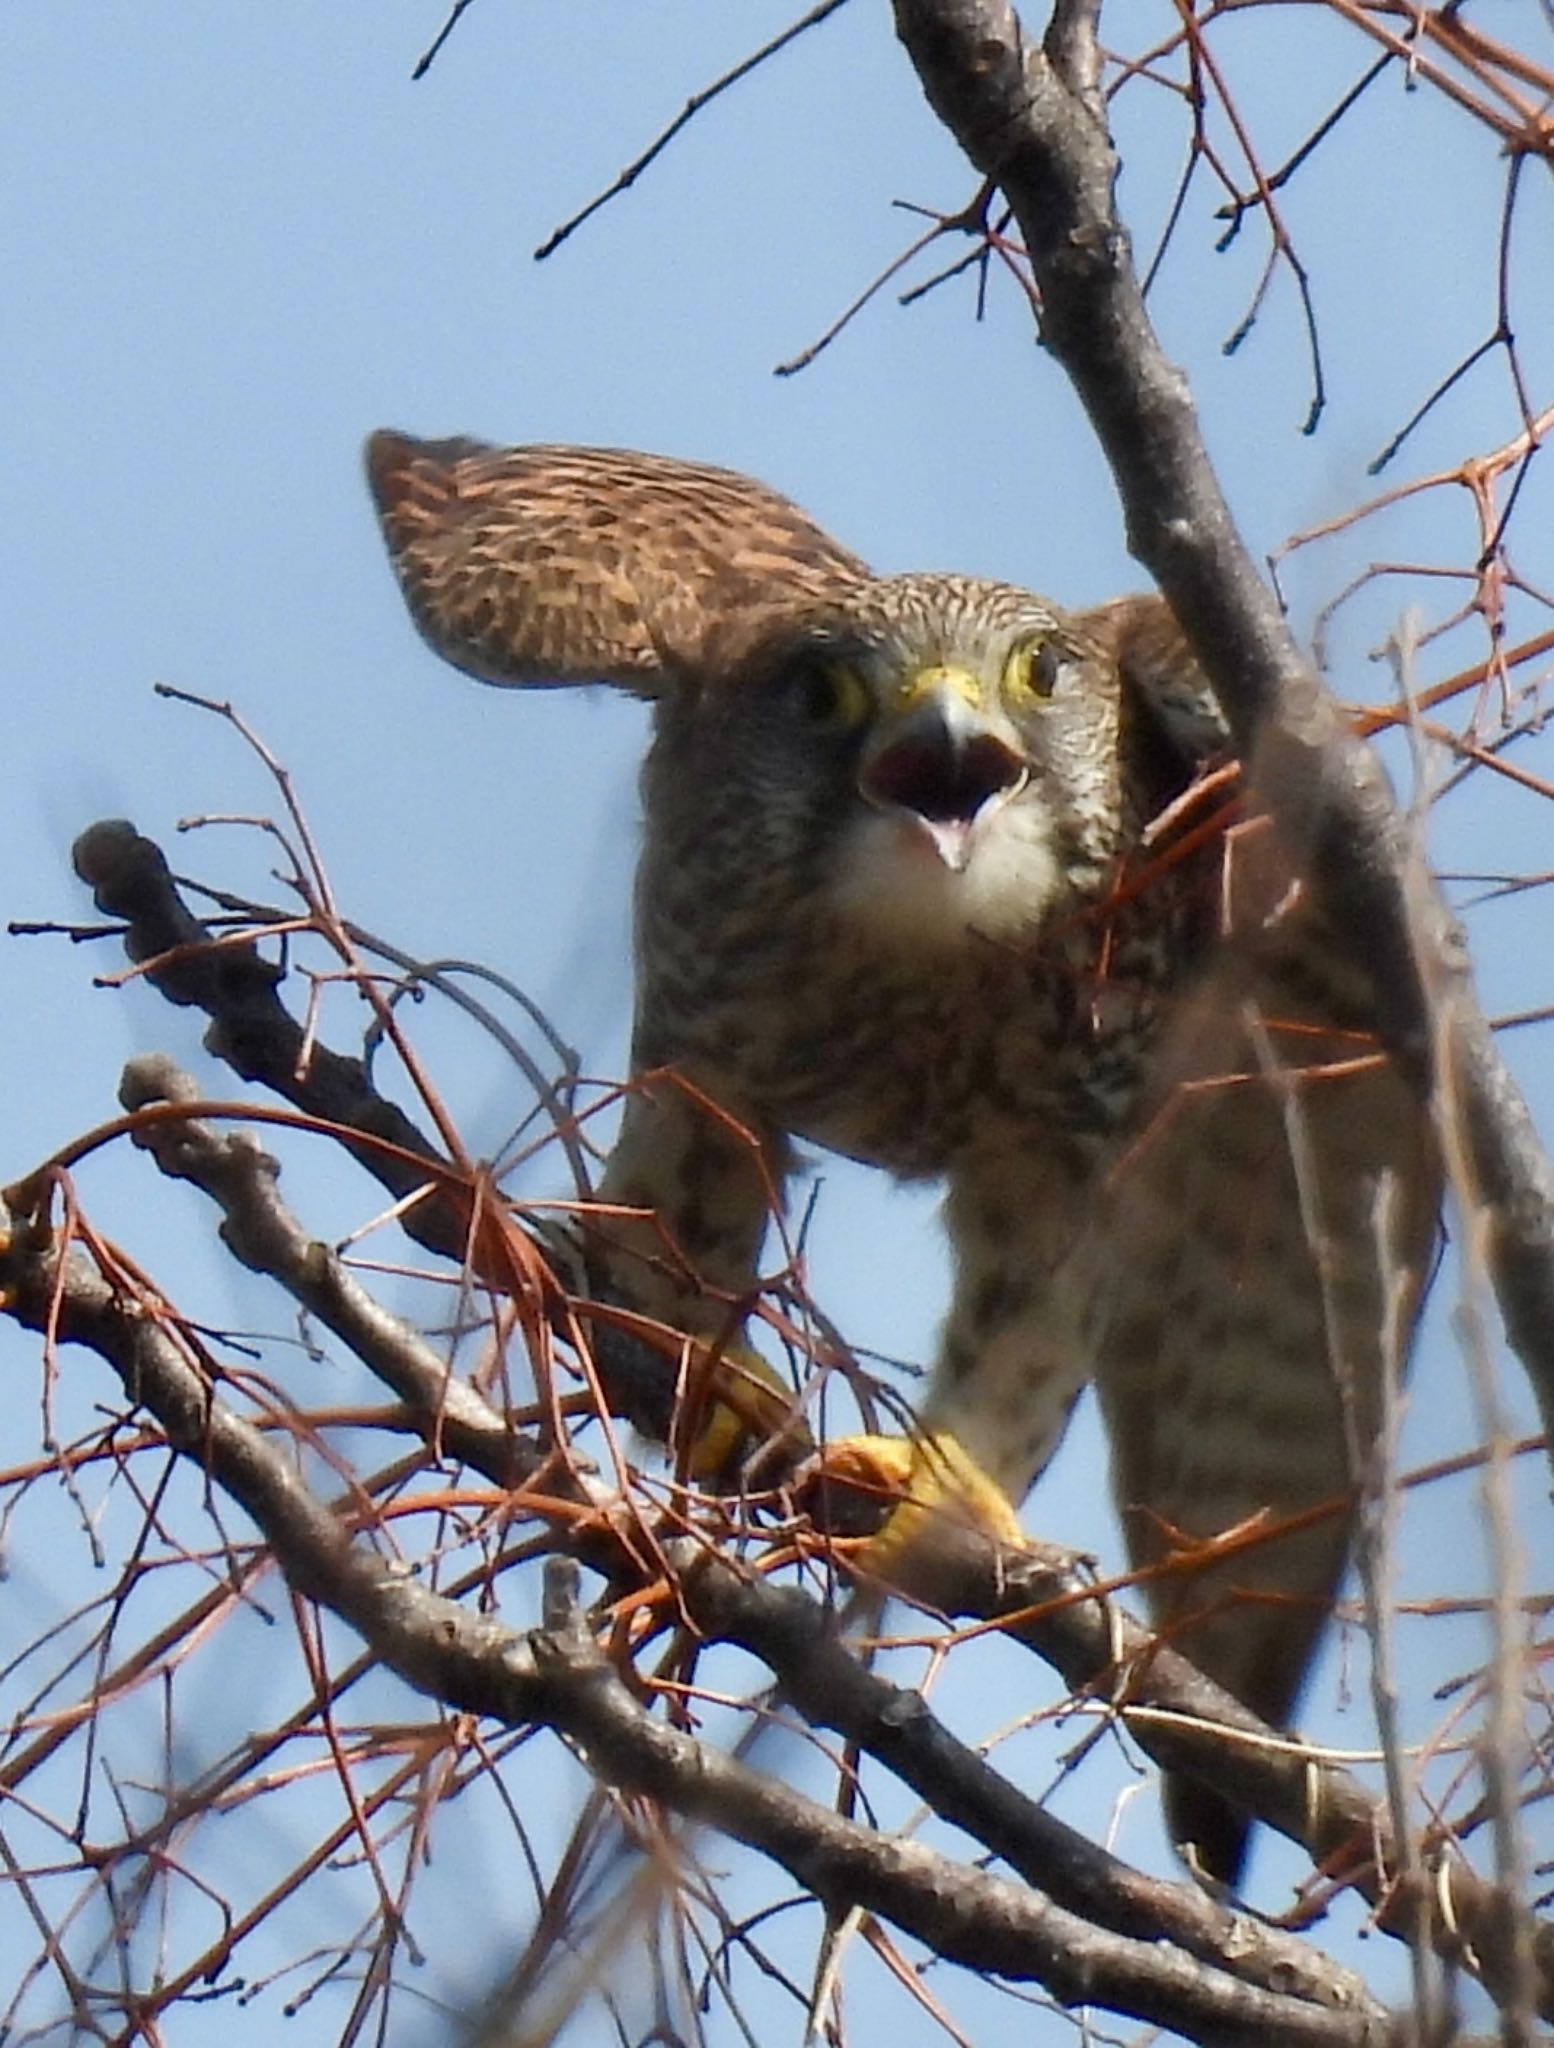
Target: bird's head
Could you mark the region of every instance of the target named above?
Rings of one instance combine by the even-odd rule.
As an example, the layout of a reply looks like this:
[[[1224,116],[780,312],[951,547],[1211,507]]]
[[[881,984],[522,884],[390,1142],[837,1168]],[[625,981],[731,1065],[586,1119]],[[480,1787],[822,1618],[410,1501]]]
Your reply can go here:
[[[902,925],[918,941],[977,932],[993,938],[1025,934],[1072,889],[1098,879],[1116,848],[1119,823],[1116,672],[1076,623],[1027,592],[1005,585],[942,574],[871,580],[847,593],[847,601],[780,624],[718,700],[665,708],[665,750],[672,763],[701,754],[696,725],[727,766],[752,831],[768,826],[776,853],[782,838],[824,845],[824,887],[843,914],[876,927]]]

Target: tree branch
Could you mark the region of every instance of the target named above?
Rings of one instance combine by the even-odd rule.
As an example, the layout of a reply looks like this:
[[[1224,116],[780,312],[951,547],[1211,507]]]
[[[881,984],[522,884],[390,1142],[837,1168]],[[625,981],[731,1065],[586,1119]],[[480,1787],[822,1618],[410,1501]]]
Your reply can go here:
[[[98,910],[125,923],[124,950],[157,991],[176,1006],[200,1008],[211,1020],[205,1047],[246,1081],[259,1083],[303,1112],[384,1142],[350,1147],[360,1164],[397,1198],[415,1195],[428,1180],[410,1161],[397,1160],[385,1145],[443,1167],[449,1162],[404,1112],[377,1092],[362,1060],[337,1053],[305,1034],[276,993],[285,972],[265,959],[248,937],[217,940],[184,905],[161,848],[124,820],[105,820],[86,828],[72,848],[76,874],[91,888]],[[458,1260],[467,1250],[467,1228],[439,1203],[423,1201],[402,1215],[404,1228],[427,1248]]]
[[[942,1532],[918,1595],[950,1613],[995,1622],[1052,1666],[1074,1693],[1111,1703],[1145,1752],[1164,1768],[1200,1778],[1288,1837],[1381,1908],[1380,1922],[1392,1935],[1425,1940],[1497,1989],[1508,1988],[1519,1952],[1535,1957],[1540,2010],[1554,2019],[1554,1932],[1475,1874],[1446,1837],[1427,1861],[1427,1881],[1406,1889],[1397,1881],[1401,1862],[1385,1805],[1353,1774],[1306,1751],[1269,1727],[1095,1587],[1075,1553],[1049,1543],[1012,1556],[972,1528]],[[868,1672],[836,1636],[834,1616],[809,1594],[753,1577],[697,1537],[643,1547],[613,1496],[576,1473],[552,1472],[546,1488],[592,1511],[587,1520],[557,1529],[554,1543],[626,1589],[670,1568],[682,1610],[707,1640],[732,1640],[768,1665],[791,1703],[815,1724],[831,1727],[899,1776],[940,1812],[1068,1910],[1121,1934],[1142,1938],[1151,1929],[1246,1981],[1354,2011],[1360,1994],[1331,1960],[1177,1885],[1145,1877],[1056,1820],[950,1734],[917,1696]],[[280,1198],[275,1165],[247,1133],[226,1131],[195,1117],[149,1123],[137,1136],[164,1172],[200,1186],[223,1210],[222,1235],[242,1262],[277,1279],[404,1399],[423,1434],[499,1487],[518,1487],[541,1469],[541,1448],[517,1434],[399,1319],[386,1314],[303,1228]],[[131,1061],[120,1094],[127,1107],[195,1099],[195,1084],[162,1057]]]
[[[1243,756],[1255,765],[1257,787],[1360,962],[1373,976],[1385,1040],[1422,1091],[1435,1088],[1439,1115],[1462,1114],[1486,1222],[1487,1258],[1510,1339],[1531,1377],[1546,1429],[1554,1429],[1554,1172],[1476,1001],[1460,927],[1423,875],[1381,768],[1294,645],[1277,604],[1240,538],[1210,462],[1184,376],[1167,359],[1148,317],[1114,194],[1117,160],[1094,93],[1093,0],[1061,0],[1044,46],[1031,44],[1009,0],[895,0],[895,22],[931,105],[980,173],[997,181],[1016,215],[1041,294],[1041,338],[1072,379],[1116,478],[1131,550],[1156,580],[1214,686]]]
[[[1554,1928],[1474,1871],[1445,1832],[1411,1887],[1399,1881],[1401,1862],[1387,1806],[1350,1773],[1271,1729],[1094,1586],[1072,1551],[1033,1542],[1026,1551],[1007,1558],[978,1557],[969,1545],[958,1549],[959,1585],[937,1589],[951,1612],[997,1621],[1058,1671],[1073,1692],[1108,1698],[1140,1746],[1161,1768],[1194,1776],[1302,1846],[1340,1882],[1351,1884],[1378,1907],[1378,1923],[1394,1935],[1427,1941],[1443,1956],[1471,1970],[1499,1998],[1517,1991],[1526,1957],[1533,1961],[1537,2010],[1554,2021]]]
[[[1100,1925],[1139,1939],[1163,1938],[1238,1977],[1328,2007],[1383,2016],[1360,1979],[1298,1938],[1218,1904],[1201,1891],[1138,1872],[1050,1814],[944,1727],[921,1696],[869,1670],[838,1640],[831,1617],[803,1591],[743,1576],[718,1557],[701,1557],[689,1564],[683,1582],[685,1602],[699,1629],[747,1649],[771,1668],[785,1697],[811,1724],[831,1728],[913,1787],[939,1817],[959,1827],[1063,1906]]]
[[[1407,2040],[1406,2023],[1327,2009],[1234,1979],[1166,1941],[1137,1939],[1096,1927],[1029,1887],[956,1863],[930,1847],[853,1822],[648,1713],[552,1581],[544,1628],[525,1635],[417,1584],[352,1537],[346,1521],[312,1495],[284,1450],[224,1405],[178,1330],[129,1301],[82,1251],[65,1248],[40,1213],[0,1215],[0,1283],[13,1316],[57,1342],[85,1344],[107,1360],[132,1398],[154,1415],[172,1445],[236,1500],[264,1534],[291,1589],[336,1613],[407,1684],[455,1707],[513,1726],[536,1721],[566,1736],[602,1779],[718,1829],[775,1860],[829,1909],[874,1911],[968,1969],[1040,1982],[1067,2005],[1095,2003],[1225,2048],[1261,2034],[1301,2048],[1379,2048]]]

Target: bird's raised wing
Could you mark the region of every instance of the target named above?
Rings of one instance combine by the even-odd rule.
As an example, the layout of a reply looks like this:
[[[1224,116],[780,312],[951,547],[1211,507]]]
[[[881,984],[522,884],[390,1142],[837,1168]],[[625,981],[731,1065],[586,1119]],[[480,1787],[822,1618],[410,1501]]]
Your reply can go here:
[[[870,578],[867,568],[779,493],[735,472],[629,451],[544,445],[501,450],[470,439],[423,441],[382,429],[366,445],[367,472],[392,560],[415,623],[438,654],[484,681],[519,686],[606,683],[649,698],[676,683],[710,687],[783,620],[834,601]]]

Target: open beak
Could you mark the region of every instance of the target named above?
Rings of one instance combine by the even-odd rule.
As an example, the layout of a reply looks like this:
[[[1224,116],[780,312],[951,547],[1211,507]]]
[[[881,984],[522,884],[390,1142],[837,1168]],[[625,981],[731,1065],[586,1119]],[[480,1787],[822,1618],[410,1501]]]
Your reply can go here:
[[[1029,767],[1015,748],[991,729],[976,704],[976,681],[962,670],[927,670],[905,693],[902,707],[881,720],[866,750],[859,770],[859,788],[866,799],[881,809],[902,813],[919,826],[946,867],[953,872],[964,871],[986,822],[1026,785]]]

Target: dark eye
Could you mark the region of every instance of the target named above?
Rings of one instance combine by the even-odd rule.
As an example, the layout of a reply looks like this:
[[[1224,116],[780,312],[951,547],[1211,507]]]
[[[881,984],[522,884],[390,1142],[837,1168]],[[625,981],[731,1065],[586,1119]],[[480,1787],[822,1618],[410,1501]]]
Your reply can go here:
[[[1006,691],[1015,698],[1045,700],[1051,697],[1066,668],[1070,665],[1070,657],[1059,644],[1050,639],[1036,643],[1027,643],[1012,650],[1006,663],[1003,678]]]
[[[791,701],[805,723],[820,730],[849,731],[862,724],[869,711],[870,701],[867,685],[857,670],[845,662],[814,657],[802,663],[794,673],[790,687]]]

